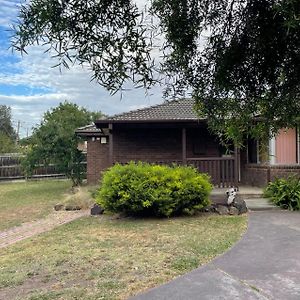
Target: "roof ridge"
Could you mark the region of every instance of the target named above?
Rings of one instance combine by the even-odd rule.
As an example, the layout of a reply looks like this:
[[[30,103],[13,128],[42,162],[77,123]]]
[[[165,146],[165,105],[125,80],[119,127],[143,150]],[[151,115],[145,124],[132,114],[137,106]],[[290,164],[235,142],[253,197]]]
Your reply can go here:
[[[87,125],[77,128],[77,130],[81,130],[91,127],[96,126],[94,122],[92,123]]]
[[[136,109],[121,113],[117,114],[115,114],[107,118],[107,120],[112,120],[117,117],[119,117],[132,113],[143,111],[147,111],[151,109],[160,107],[165,106],[171,103],[184,101],[185,100],[192,100],[192,98],[179,98],[181,99],[166,100],[162,103],[153,105],[147,107]]]

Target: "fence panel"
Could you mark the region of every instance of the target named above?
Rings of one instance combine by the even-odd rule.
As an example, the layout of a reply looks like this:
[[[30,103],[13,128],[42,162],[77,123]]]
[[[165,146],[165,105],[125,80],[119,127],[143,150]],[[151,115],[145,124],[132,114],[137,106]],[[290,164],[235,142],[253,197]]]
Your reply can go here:
[[[234,157],[209,157],[207,158],[187,158],[187,164],[192,165],[197,168],[199,172],[206,173],[210,176],[213,184],[219,187],[228,187],[232,186],[236,184],[235,161]]]
[[[4,155],[0,156],[0,180],[8,180],[23,179],[26,177],[21,165],[21,161],[24,156],[20,154],[14,154],[12,155]],[[56,165],[52,164],[46,165],[40,164],[37,165],[32,174],[29,178],[37,178],[62,177],[66,175],[58,171]],[[84,172],[86,176],[86,167],[87,163],[83,162],[84,167],[85,171]]]

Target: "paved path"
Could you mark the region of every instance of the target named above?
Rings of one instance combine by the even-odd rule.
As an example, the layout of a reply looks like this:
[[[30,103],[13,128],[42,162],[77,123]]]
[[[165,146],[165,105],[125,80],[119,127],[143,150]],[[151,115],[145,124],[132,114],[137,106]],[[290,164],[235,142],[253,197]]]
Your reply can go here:
[[[0,232],[0,248],[8,246],[22,240],[39,234],[44,232],[49,231],[56,227],[70,222],[80,217],[89,215],[90,211],[62,211],[56,212],[51,214],[45,218],[32,222],[23,223],[21,226],[17,226],[12,228],[5,231]]]
[[[235,299],[247,300],[258,299],[277,299],[284,300],[295,299],[300,300],[300,213],[296,213],[283,211],[261,211],[259,212],[250,212],[248,231],[240,241],[229,251],[208,264],[157,288],[150,290],[146,293],[134,297],[135,300],[159,300],[166,299],[179,300],[197,299],[201,300],[228,299],[230,300]]]

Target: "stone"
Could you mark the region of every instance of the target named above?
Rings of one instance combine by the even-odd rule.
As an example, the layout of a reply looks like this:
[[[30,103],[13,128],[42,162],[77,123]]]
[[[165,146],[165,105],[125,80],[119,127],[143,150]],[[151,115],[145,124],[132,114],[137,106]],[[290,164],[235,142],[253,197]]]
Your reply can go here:
[[[102,207],[97,204],[93,204],[95,205],[91,208],[91,215],[99,215],[103,214],[104,210]]]
[[[215,206],[211,205],[204,208],[205,213],[206,212],[215,212]]]
[[[227,215],[229,212],[228,207],[223,205],[216,205],[215,210],[218,214],[223,215]]]
[[[81,207],[77,205],[66,205],[65,210],[68,211],[74,211],[81,210]]]
[[[233,204],[231,205],[234,207],[238,209],[239,213],[240,214],[247,213],[248,209],[246,203],[241,197],[237,196],[235,199]]]
[[[239,215],[239,211],[236,207],[232,206],[230,206],[229,209],[229,215]]]
[[[57,211],[59,211],[64,209],[64,205],[62,204],[57,204],[54,206],[54,210]]]

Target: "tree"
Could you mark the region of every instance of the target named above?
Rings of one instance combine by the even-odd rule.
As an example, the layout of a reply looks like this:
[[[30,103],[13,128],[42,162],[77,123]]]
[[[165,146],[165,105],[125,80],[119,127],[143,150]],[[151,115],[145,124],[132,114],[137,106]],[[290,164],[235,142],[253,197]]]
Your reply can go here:
[[[189,91],[196,100],[198,113],[207,115],[211,128],[221,133],[225,133],[225,137],[240,141],[245,133],[254,135],[264,132],[276,132],[280,127],[293,126],[299,121],[300,105],[300,0],[219,0],[153,0],[149,10],[140,10],[134,1],[126,0],[89,0],[85,1],[55,0],[32,0],[21,7],[20,21],[15,28],[13,47],[22,52],[30,45],[41,41],[56,51],[61,65],[67,66],[71,62],[88,63],[93,71],[93,78],[113,93],[122,87],[125,81],[130,80],[138,86],[151,87],[162,76],[166,83],[166,96],[183,95]],[[161,35],[165,38],[162,46],[163,60],[159,66],[154,64],[153,51],[157,35]],[[148,21],[150,16],[158,19],[153,22]],[[256,116],[264,122],[256,122]]]
[[[16,138],[17,136],[12,124],[11,108],[5,105],[0,105],[0,153],[7,153],[12,152],[16,150]]]
[[[12,140],[8,135],[3,133],[4,132],[0,132],[0,153],[11,153],[16,151],[16,146],[15,141]]]
[[[78,185],[82,182],[84,167],[82,163],[84,159],[82,152],[77,149],[79,142],[83,141],[75,133],[75,129],[83,126],[95,120],[94,117],[99,118],[103,114],[99,113],[90,112],[85,109],[80,107],[75,104],[65,101],[58,106],[47,111],[44,115],[40,126],[34,128],[31,140],[31,145],[23,164],[27,173],[31,173],[38,164],[42,163],[46,165],[51,163],[55,164],[59,172],[64,174],[71,179],[74,186]]]

